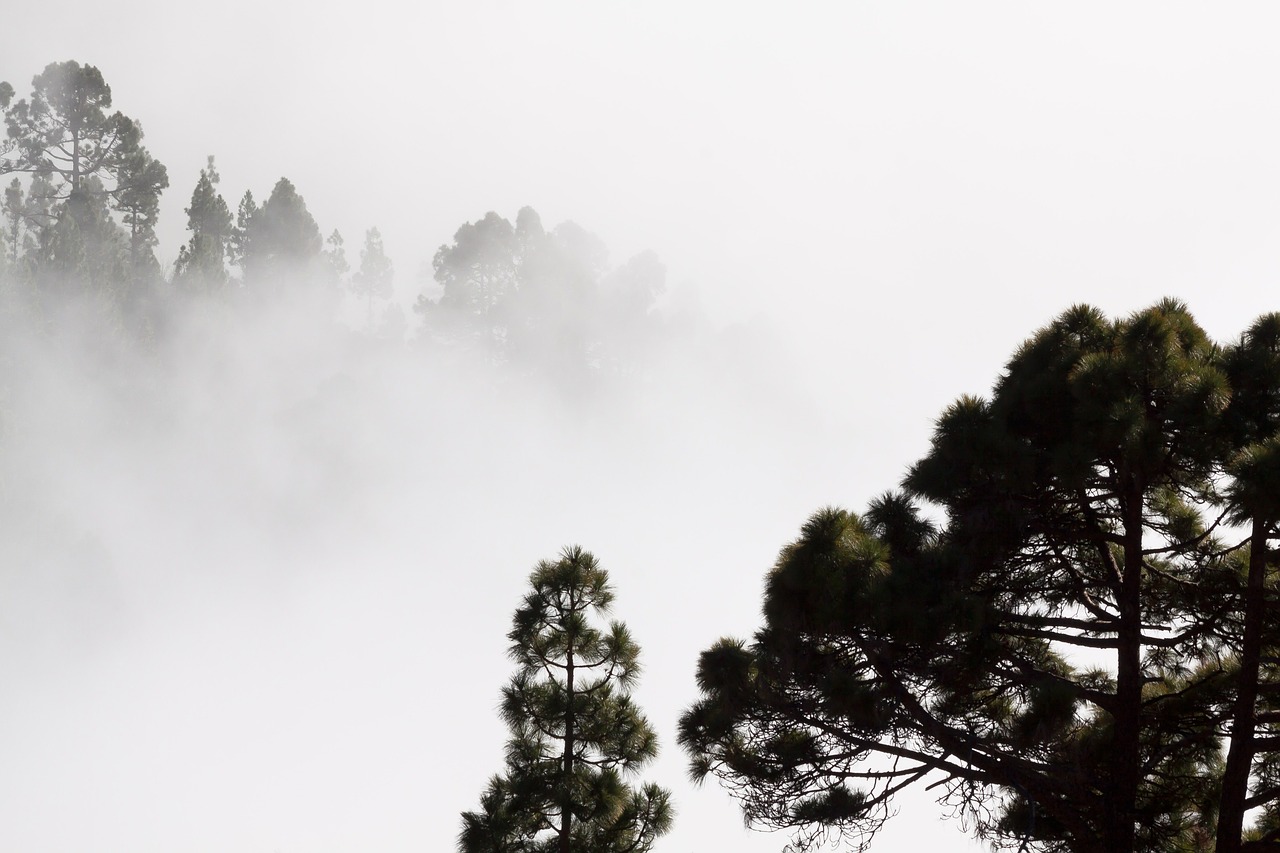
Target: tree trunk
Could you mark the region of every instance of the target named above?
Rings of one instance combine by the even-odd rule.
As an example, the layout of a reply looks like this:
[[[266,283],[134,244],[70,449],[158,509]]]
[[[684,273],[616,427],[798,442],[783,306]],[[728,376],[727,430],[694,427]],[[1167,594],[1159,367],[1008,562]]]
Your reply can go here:
[[[1220,800],[1216,847],[1217,853],[1238,853],[1241,849],[1244,813],[1251,767],[1255,750],[1256,710],[1262,641],[1267,553],[1266,524],[1255,518],[1251,532],[1249,570],[1245,599],[1244,628],[1230,745],[1223,776],[1223,788]]]
[[[1128,853],[1135,848],[1136,804],[1140,778],[1140,742],[1143,676],[1141,663],[1142,649],[1142,624],[1141,601],[1143,566],[1143,490],[1139,484],[1128,489],[1124,499],[1124,558],[1117,599],[1120,622],[1118,629],[1116,710],[1113,726],[1111,777],[1109,781],[1111,809],[1105,820],[1107,848],[1115,853]]]
[[[571,788],[573,769],[573,755],[575,743],[574,734],[574,672],[573,639],[570,635],[566,658],[566,697],[567,705],[565,723],[565,749],[563,759],[561,802],[561,824],[559,836],[559,853],[570,853],[570,842],[572,810],[572,792]]]

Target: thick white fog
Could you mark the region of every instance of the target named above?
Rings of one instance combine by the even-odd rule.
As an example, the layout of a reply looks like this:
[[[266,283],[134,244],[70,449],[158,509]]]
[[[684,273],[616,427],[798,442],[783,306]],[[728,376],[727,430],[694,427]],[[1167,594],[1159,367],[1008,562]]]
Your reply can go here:
[[[366,4],[293,9],[237,0],[209,9],[145,0],[103,6],[73,0],[49,26],[0,15],[0,75],[22,95],[47,63],[72,59],[98,66],[172,180],[161,205],[158,258],[171,271],[199,170],[214,153],[228,203],[290,177],[325,233],[341,228],[353,263],[365,228],[379,226],[397,271],[394,300],[411,319],[406,344],[368,339],[357,303],[318,323],[290,307],[193,311],[140,347],[104,344],[92,318],[51,313],[40,323],[4,321],[0,374],[0,849],[30,851],[450,851],[460,822],[503,761],[498,692],[511,673],[505,636],[532,566],[577,542],[611,572],[617,607],[643,649],[637,700],[659,731],[663,754],[641,776],[672,789],[677,823],[654,850],[780,850],[786,837],[746,832],[736,804],[714,784],[693,788],[674,738],[677,715],[694,700],[696,655],[717,638],[757,628],[764,572],[808,515],[828,503],[861,509],[925,450],[933,418],[955,396],[986,391],[1017,344],[1067,306],[1086,301],[1120,317],[1168,295],[1183,299],[1212,336],[1227,341],[1275,304],[1280,268],[1280,105],[1273,8],[1087,4],[1054,11],[1014,4],[815,5],[800,10],[721,4]],[[462,223],[527,206],[600,235],[614,264],[650,248],[667,267],[667,290],[656,309],[668,328],[629,375],[582,383],[453,361],[414,342],[413,301],[431,289],[431,257]],[[976,849],[957,823],[941,823],[926,795],[906,799],[875,850]]]
[[[640,640],[645,670],[637,695],[660,732],[665,755],[646,775],[674,788],[685,832],[740,833],[733,807],[714,789],[692,794],[674,740],[675,717],[693,698],[696,653],[721,634],[754,628],[763,570],[810,510],[846,495],[848,482],[889,479],[897,462],[863,461],[838,451],[848,429],[787,386],[787,353],[752,329],[717,329],[696,316],[636,374],[569,388],[515,367],[494,371],[445,360],[421,345],[382,342],[333,326],[307,327],[293,305],[231,309],[208,304],[150,348],[118,347],[63,317],[58,332],[8,330],[3,480],[2,710],[4,847],[37,850],[403,850],[447,847],[489,775],[499,770],[506,732],[493,710],[510,671],[505,635],[533,564],[576,542],[593,551],[612,574],[617,612]]]

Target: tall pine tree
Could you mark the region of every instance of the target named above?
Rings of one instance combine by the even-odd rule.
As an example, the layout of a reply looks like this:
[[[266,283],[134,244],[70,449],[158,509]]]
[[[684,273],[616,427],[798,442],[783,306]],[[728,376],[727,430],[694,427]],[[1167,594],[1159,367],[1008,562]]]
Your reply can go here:
[[[835,509],[817,513],[781,555],[768,580],[764,626],[750,643],[725,639],[703,654],[698,674],[704,697],[681,718],[681,736],[697,775],[717,774],[739,796],[750,819],[797,830],[802,845],[839,830],[869,841],[907,785],[933,789],[996,846],[1080,853],[1204,850],[1217,834],[1220,851],[1240,851],[1245,810],[1280,811],[1276,740],[1275,612],[1268,575],[1279,517],[1276,370],[1280,323],[1265,317],[1226,358],[1180,303],[1168,300],[1115,322],[1083,305],[1068,311],[1018,348],[989,398],[962,397],[939,418],[930,452],[910,469],[903,494],[881,497],[861,516]],[[921,498],[945,511],[946,525],[935,531],[920,512]],[[1252,531],[1246,541],[1232,541],[1231,517]],[[1233,738],[1224,771],[1222,745],[1225,732]]]
[[[613,599],[606,574],[591,554],[572,546],[555,562],[540,562],[529,579],[532,587],[514,616],[510,652],[519,669],[503,692],[502,713],[511,731],[504,774],[493,777],[482,797],[480,811],[464,813],[458,848],[462,853],[643,853],[671,826],[672,814],[668,792],[651,783],[632,789],[624,779],[657,755],[657,737],[627,692],[639,673],[639,649],[622,623],[614,621],[598,628],[589,617],[607,612]]]
[[[221,290],[228,283],[225,264],[233,229],[230,211],[224,199],[216,190],[221,178],[215,166],[214,157],[210,154],[206,168],[202,169],[188,208],[188,228],[191,234],[188,243],[181,248],[175,267],[175,283],[192,290],[214,292]]]
[[[360,270],[352,277],[351,286],[356,295],[365,298],[367,309],[367,331],[373,333],[373,300],[389,298],[392,292],[392,284],[394,272],[390,259],[386,256],[379,230],[375,227],[367,230],[364,248],[362,248]]]

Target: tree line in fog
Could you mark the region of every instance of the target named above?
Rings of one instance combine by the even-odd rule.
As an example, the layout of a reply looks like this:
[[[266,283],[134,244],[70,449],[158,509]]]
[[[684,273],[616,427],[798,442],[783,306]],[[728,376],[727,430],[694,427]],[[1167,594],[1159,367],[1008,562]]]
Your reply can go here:
[[[97,68],[70,61],[51,64],[33,78],[29,95],[21,98],[10,83],[0,83],[6,137],[0,148],[0,178],[7,176],[0,213],[0,280],[10,307],[46,314],[59,299],[85,299],[114,326],[143,338],[161,333],[167,314],[195,301],[235,303],[286,297],[333,309],[343,296],[357,302],[360,330],[387,340],[404,340],[412,323],[423,342],[464,351],[491,365],[517,360],[571,373],[623,369],[654,326],[653,309],[665,286],[665,269],[654,254],[646,252],[614,267],[601,240],[570,221],[548,229],[533,208],[520,209],[514,223],[494,212],[460,227],[432,258],[432,282],[415,295],[416,324],[392,297],[397,273],[377,227],[371,227],[352,245],[336,229],[324,234],[295,184],[283,176],[267,191],[226,199],[214,156],[195,178],[186,208],[187,236],[172,267],[158,261],[156,232],[162,194],[173,190],[167,168],[146,148],[141,122],[112,109],[112,91]]]

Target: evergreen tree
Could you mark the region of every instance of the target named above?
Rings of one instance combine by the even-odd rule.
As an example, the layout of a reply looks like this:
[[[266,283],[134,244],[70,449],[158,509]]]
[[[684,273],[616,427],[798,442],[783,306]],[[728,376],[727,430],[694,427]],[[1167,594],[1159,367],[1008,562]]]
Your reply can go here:
[[[504,312],[507,300],[517,287],[519,259],[514,229],[508,221],[491,211],[475,223],[464,223],[455,234],[453,243],[440,246],[433,259],[434,279],[442,290],[436,300],[420,297],[414,309],[425,316],[426,326],[432,333],[449,343],[466,343],[480,351],[489,362],[498,363],[505,358],[507,331]]]
[[[361,252],[361,262],[359,271],[352,278],[351,285],[353,292],[358,296],[363,296],[367,305],[367,331],[373,333],[373,300],[390,298],[392,291],[392,283],[394,274],[391,262],[385,254],[380,233],[377,228],[371,228],[366,232],[365,245]]]
[[[170,184],[165,166],[154,159],[144,147],[138,146],[121,158],[118,174],[119,188],[113,198],[114,208],[122,214],[123,222],[129,236],[127,266],[132,292],[137,295],[155,285],[160,278],[160,268],[154,254],[154,248],[157,242],[155,230],[158,219],[160,194]]]
[[[414,308],[423,315],[425,335],[448,345],[469,347],[492,364],[509,363],[543,370],[576,390],[589,375],[604,370],[617,371],[637,355],[653,324],[649,313],[664,285],[665,271],[652,253],[642,253],[614,271],[608,269],[608,250],[599,238],[572,222],[564,222],[547,232],[535,210],[527,207],[519,210],[515,225],[493,212],[458,229],[452,243],[441,246],[433,258],[434,282],[440,287],[437,297],[420,296]]]
[[[38,250],[28,254],[28,275],[46,290],[64,287],[73,282],[103,300],[102,304],[118,307],[138,296],[138,283],[155,272],[149,253],[159,193],[168,185],[164,170],[141,146],[143,135],[140,124],[118,111],[111,112],[112,92],[97,68],[71,61],[50,64],[33,78],[31,97],[14,102],[12,85],[0,84],[0,108],[3,112],[8,137],[0,146],[0,174],[23,173],[32,176],[28,200],[38,200],[40,221],[30,214],[26,220],[39,228]],[[123,213],[130,233],[126,238],[110,215],[113,208]]]
[[[239,267],[243,278],[246,260],[252,253],[250,242],[254,219],[258,211],[258,207],[251,191],[246,190],[238,205],[234,229],[232,231],[229,246],[229,258],[232,263]]]
[[[638,648],[623,624],[615,621],[602,628],[591,625],[590,615],[607,613],[613,599],[606,574],[591,554],[575,547],[566,549],[557,562],[541,562],[529,577],[532,588],[514,615],[510,653],[519,668],[503,694],[502,713],[513,735],[508,743],[505,774],[493,778],[481,798],[480,811],[464,813],[458,849],[465,853],[641,853],[670,828],[672,816],[668,793],[652,783],[633,790],[623,779],[657,755],[656,735],[626,692],[639,674]]]
[[[346,257],[344,239],[336,228],[326,240],[326,248],[324,252],[325,260],[336,281],[341,284],[350,271],[350,265]]]
[[[874,835],[902,788],[930,777],[944,800],[966,814],[979,834],[1000,845],[1054,851],[1202,850],[1215,835],[1240,837],[1239,823],[1217,827],[1218,814],[1276,802],[1280,787],[1269,781],[1248,729],[1254,703],[1235,691],[1257,667],[1242,636],[1251,635],[1240,577],[1269,556],[1262,537],[1235,544],[1219,538],[1227,512],[1261,522],[1266,537],[1275,535],[1274,471],[1264,446],[1240,449],[1248,394],[1275,407],[1274,364],[1253,351],[1237,358],[1272,384],[1253,392],[1182,305],[1169,300],[1124,320],[1108,321],[1092,308],[1075,308],[1023,344],[988,399],[963,397],[940,417],[930,452],[907,475],[907,494],[880,498],[861,516],[834,509],[816,514],[781,556],[768,581],[764,627],[750,644],[725,639],[704,654],[698,669],[703,698],[681,717],[681,739],[699,776],[716,773],[739,795],[749,818],[799,830],[801,847],[832,830]],[[1243,753],[1223,771],[1221,733],[1230,725]],[[947,526],[937,531],[919,513],[918,498],[944,508]],[[1255,433],[1265,446],[1275,414]],[[1264,637],[1274,620],[1254,627]]]
[[[608,250],[603,241],[573,222],[562,222],[550,232],[542,232],[540,222],[530,223],[524,221],[525,214],[533,212],[526,208],[518,219],[517,237],[521,247],[519,289],[511,298],[507,314],[509,348],[523,363],[538,365],[570,386],[579,384],[590,370],[595,369],[603,331],[600,325],[600,282],[607,269]]]
[[[57,218],[52,213],[53,191],[47,178],[38,176],[31,180],[29,190],[24,192],[20,178],[14,177],[5,189],[0,209],[4,224],[8,277],[14,284],[26,284],[32,282]]]
[[[22,209],[22,218],[24,222],[23,253],[27,256],[28,262],[27,266],[33,271],[46,250],[58,218],[56,211],[58,205],[57,192],[49,176],[37,175],[31,179]]]
[[[107,113],[112,104],[111,91],[98,68],[69,61],[49,65],[33,78],[31,98],[12,103],[13,88],[8,84],[0,84],[0,108],[5,111],[8,138],[0,152],[13,155],[0,160],[0,173],[19,172],[59,177],[64,186],[63,199],[90,191],[102,194],[118,190],[114,183],[124,160],[136,150],[142,138],[141,129],[136,122],[119,112]],[[84,183],[94,176],[104,183],[92,188]]]
[[[247,195],[241,210],[245,216],[242,255],[246,285],[260,290],[265,287],[278,289],[284,281],[316,274],[322,261],[323,240],[319,228],[293,184],[285,178],[281,178],[264,204],[255,210],[252,206],[252,197]]]
[[[175,282],[187,288],[214,293],[224,288],[228,279],[225,263],[232,234],[232,218],[226,202],[216,189],[220,181],[213,156],[209,155],[206,168],[202,169],[189,206],[186,210],[191,235],[187,244],[182,247],[175,265]]]
[[[603,337],[602,356],[613,370],[626,373],[642,362],[645,348],[652,344],[660,328],[654,308],[658,297],[665,290],[666,269],[654,252],[646,251],[633,257],[610,273],[601,283],[603,322],[609,333]]]
[[[34,273],[41,290],[51,294],[73,287],[94,298],[102,309],[112,314],[129,296],[127,265],[127,236],[110,215],[109,197],[96,175],[81,180],[82,191],[49,209],[50,224],[41,230],[39,249],[35,254]]]
[[[23,189],[19,180],[16,176],[5,189],[1,209],[3,217],[4,241],[6,245],[6,260],[10,270],[16,269],[23,243],[22,239],[26,215],[26,206]]]
[[[1262,316],[1225,355],[1225,366],[1233,392],[1228,414],[1232,441],[1236,449],[1226,468],[1231,477],[1228,493],[1234,523],[1248,529],[1247,547],[1237,556],[1238,576],[1243,578],[1242,603],[1235,607],[1234,618],[1223,622],[1229,632],[1225,639],[1240,652],[1234,700],[1230,708],[1230,744],[1225,763],[1218,821],[1217,853],[1238,853],[1242,848],[1245,812],[1260,805],[1267,809],[1257,833],[1275,845],[1280,839],[1280,803],[1280,724],[1278,658],[1274,569],[1277,557],[1271,543],[1280,537],[1280,313]]]

